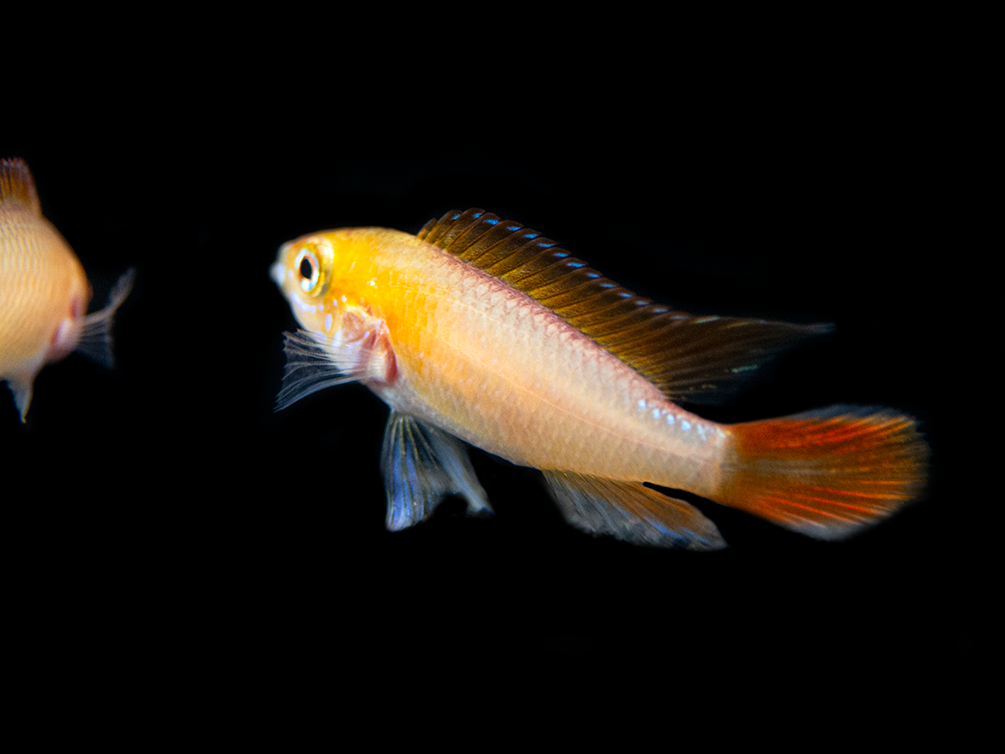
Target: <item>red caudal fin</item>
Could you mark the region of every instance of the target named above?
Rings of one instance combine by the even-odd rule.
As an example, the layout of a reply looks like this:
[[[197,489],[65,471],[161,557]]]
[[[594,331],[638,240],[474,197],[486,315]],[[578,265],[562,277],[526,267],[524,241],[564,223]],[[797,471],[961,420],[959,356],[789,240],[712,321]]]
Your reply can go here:
[[[735,441],[734,461],[726,464],[722,488],[716,500],[809,536],[822,539],[841,539],[882,520],[919,495],[925,483],[929,450],[913,419],[889,410],[839,406],[778,419],[731,425]]]

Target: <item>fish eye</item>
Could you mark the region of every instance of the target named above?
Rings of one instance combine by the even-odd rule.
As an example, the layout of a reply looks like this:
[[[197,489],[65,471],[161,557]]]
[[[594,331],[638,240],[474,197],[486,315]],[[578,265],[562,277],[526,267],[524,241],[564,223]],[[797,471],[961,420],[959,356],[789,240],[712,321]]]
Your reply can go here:
[[[300,268],[300,273],[302,277],[309,279],[315,275],[313,263],[311,259],[305,255],[301,257]]]
[[[320,265],[316,255],[309,247],[304,247],[299,252],[294,264],[300,276],[300,286],[303,291],[307,293],[313,292],[317,286],[320,278]]]

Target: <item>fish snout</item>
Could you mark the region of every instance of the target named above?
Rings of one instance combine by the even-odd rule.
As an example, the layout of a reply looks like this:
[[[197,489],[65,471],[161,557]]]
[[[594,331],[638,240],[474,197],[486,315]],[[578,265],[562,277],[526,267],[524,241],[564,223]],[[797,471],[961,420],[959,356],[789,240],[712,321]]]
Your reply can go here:
[[[285,275],[285,267],[282,263],[277,261],[270,268],[270,276],[275,283],[281,287],[282,287]]]

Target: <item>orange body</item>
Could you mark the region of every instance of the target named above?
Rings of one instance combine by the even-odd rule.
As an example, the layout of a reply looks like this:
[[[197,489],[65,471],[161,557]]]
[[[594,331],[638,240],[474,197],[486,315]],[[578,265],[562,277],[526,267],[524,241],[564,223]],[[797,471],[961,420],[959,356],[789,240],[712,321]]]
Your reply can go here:
[[[730,437],[725,430],[670,403],[650,382],[554,314],[498,279],[409,234],[377,227],[328,232],[322,236],[333,250],[333,270],[327,295],[315,308],[293,305],[294,314],[305,329],[330,335],[347,325],[354,330],[386,330],[380,356],[369,356],[376,378],[364,381],[393,408],[425,420],[481,448],[520,465],[587,473],[615,479],[647,481],[712,496],[717,484],[719,462]],[[290,278],[286,285],[295,294],[295,281]],[[394,367],[385,375],[384,360]]]

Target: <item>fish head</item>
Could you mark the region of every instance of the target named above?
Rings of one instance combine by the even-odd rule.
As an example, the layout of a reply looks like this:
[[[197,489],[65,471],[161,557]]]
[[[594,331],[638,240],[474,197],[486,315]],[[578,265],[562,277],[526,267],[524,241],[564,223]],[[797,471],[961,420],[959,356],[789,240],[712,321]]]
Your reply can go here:
[[[375,286],[377,276],[370,236],[363,228],[350,228],[306,235],[282,245],[269,273],[290,304],[295,317],[302,328],[330,339],[353,339],[365,333],[379,315],[378,291]]]
[[[371,229],[353,228],[306,235],[282,245],[269,274],[280,288],[301,328],[309,334],[309,341],[322,346],[327,359],[336,364],[340,372],[371,385],[388,384],[396,377],[397,371],[383,306],[382,293],[388,287],[375,259],[375,244]],[[300,336],[293,336],[296,341],[305,342]]]
[[[286,243],[280,247],[276,261],[270,269],[270,274],[288,301],[296,319],[303,329],[315,333],[332,333],[340,322],[342,313],[339,299],[335,296],[329,296],[335,259],[336,246],[329,234],[310,234]]]

